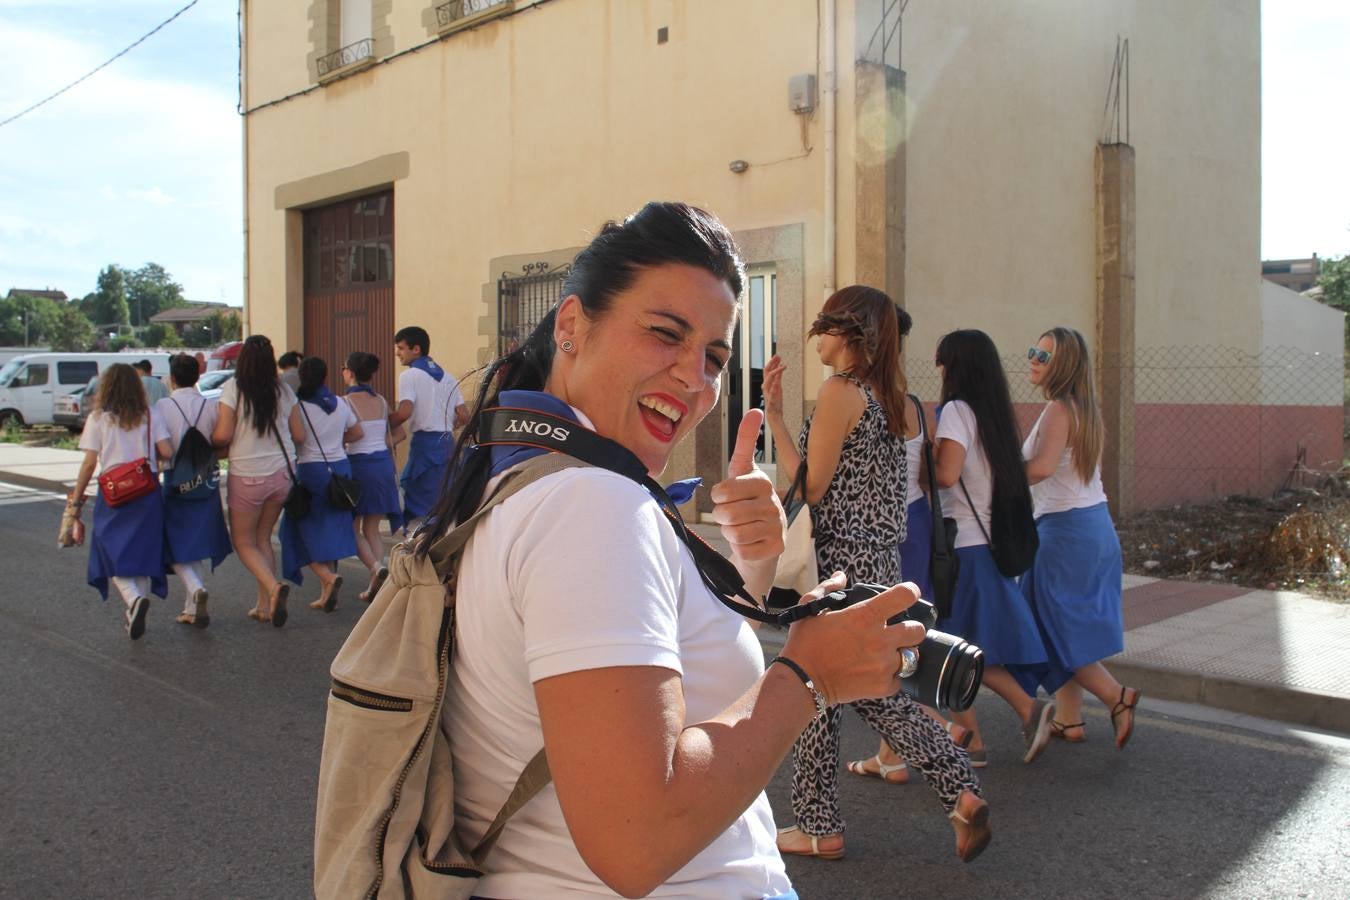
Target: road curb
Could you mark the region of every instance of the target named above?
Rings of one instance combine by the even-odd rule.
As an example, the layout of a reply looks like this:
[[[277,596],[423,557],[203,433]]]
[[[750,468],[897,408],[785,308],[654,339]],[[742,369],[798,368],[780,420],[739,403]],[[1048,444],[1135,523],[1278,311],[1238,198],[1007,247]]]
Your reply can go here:
[[[1104,665],[1119,682],[1142,690],[1147,697],[1192,703],[1263,718],[1350,735],[1350,698],[1292,687],[1232,677],[1223,677],[1141,664],[1127,659],[1103,660]]]
[[[72,486],[64,482],[45,479],[4,470],[0,470],[0,482],[2,482],[24,487],[67,495],[70,491]]]

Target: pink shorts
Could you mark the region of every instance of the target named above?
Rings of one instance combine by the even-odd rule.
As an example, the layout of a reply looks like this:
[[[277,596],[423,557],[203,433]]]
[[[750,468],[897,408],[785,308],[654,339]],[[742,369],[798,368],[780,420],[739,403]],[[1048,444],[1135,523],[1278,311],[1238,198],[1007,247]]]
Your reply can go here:
[[[227,484],[227,505],[232,510],[244,512],[260,510],[266,502],[274,501],[279,502],[284,501],[292,485],[288,471],[284,468],[267,476],[253,477],[239,475],[233,472],[229,472]]]

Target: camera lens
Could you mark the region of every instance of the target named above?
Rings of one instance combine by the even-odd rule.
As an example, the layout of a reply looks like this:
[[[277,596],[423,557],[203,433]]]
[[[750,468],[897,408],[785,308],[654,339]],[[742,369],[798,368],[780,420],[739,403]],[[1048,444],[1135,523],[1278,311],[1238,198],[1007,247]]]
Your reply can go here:
[[[938,709],[960,712],[970,708],[974,701],[982,681],[984,663],[982,650],[964,639],[931,629],[919,648],[919,664],[913,675],[901,679],[901,691],[918,702]]]

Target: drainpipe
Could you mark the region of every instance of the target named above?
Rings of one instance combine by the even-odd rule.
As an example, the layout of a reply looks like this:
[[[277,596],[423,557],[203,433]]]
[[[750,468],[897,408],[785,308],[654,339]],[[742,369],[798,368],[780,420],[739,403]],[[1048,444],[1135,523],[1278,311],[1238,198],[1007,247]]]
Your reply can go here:
[[[822,95],[822,112],[824,123],[824,146],[823,153],[825,170],[823,224],[824,248],[823,271],[823,295],[826,299],[835,291],[836,265],[836,178],[835,143],[836,121],[836,47],[835,24],[836,0],[824,0],[824,21],[823,26],[824,64]]]
[[[244,336],[252,335],[251,320],[252,306],[249,297],[249,182],[248,159],[248,121],[246,112],[249,108],[247,88],[248,15],[247,0],[239,0],[240,58],[241,156],[242,211],[243,265],[242,279],[244,312]]]

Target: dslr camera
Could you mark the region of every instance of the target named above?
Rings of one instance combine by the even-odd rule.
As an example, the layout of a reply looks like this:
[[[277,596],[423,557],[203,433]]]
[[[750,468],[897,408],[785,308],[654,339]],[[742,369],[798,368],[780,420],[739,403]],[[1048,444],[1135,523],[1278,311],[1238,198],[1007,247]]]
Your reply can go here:
[[[972,705],[981,684],[984,665],[983,652],[979,647],[959,637],[935,630],[937,611],[931,602],[918,598],[911,606],[888,620],[887,625],[893,625],[905,621],[920,622],[926,629],[925,639],[917,648],[906,648],[905,653],[917,652],[917,660],[908,657],[901,671],[901,692],[917,702],[937,709],[959,712],[967,710]],[[886,586],[864,583],[856,583],[843,590],[834,592],[821,599],[817,611],[842,609],[875,596],[887,590]]]

